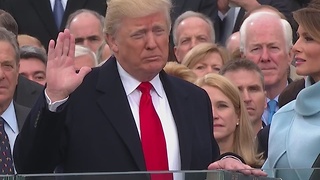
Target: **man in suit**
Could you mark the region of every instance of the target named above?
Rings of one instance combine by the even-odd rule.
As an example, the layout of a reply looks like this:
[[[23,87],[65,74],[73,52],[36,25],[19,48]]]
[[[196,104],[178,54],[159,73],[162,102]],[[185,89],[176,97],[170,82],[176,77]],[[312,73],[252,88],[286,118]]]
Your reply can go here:
[[[167,62],[170,25],[170,13],[171,2],[167,0],[138,0],[134,1],[118,0],[108,2],[108,8],[106,18],[106,31],[107,41],[115,55],[102,66],[92,70],[88,67],[83,67],[77,74],[73,65],[74,49],[74,38],[67,29],[58,36],[56,46],[53,40],[49,45],[47,73],[47,88],[28,117],[26,123],[15,144],[15,162],[18,173],[51,173],[58,166],[65,172],[106,172],[160,170],[180,170],[217,168],[236,169],[250,169],[232,156],[226,156],[217,162],[211,163],[219,158],[219,149],[213,135],[212,111],[210,101],[205,91],[188,82],[166,75],[162,69]],[[159,146],[159,141],[154,140],[146,145],[144,139],[148,129],[142,128],[146,122],[142,123],[145,110],[140,107],[144,95],[150,96],[149,100],[156,117],[148,120],[157,119],[161,134],[161,141],[165,147],[160,148],[166,152],[161,154],[167,156],[163,160],[163,167],[153,167],[145,147]],[[146,84],[152,88],[150,92],[143,94],[141,89]],[[265,175],[259,170],[244,170],[250,174]],[[174,174],[174,179],[181,179],[181,174]]]
[[[18,77],[18,83],[16,87],[14,97],[14,101],[21,105],[31,108],[33,106],[37,99],[39,95],[43,90],[43,86],[28,79],[20,75]],[[6,11],[0,10],[0,27],[3,27],[9,31],[11,31],[16,37],[18,34],[18,27],[17,23],[13,17],[8,13]]]
[[[93,10],[104,16],[106,9],[106,0],[61,0],[64,10],[63,16],[60,28],[57,28],[53,14],[54,4],[55,1],[45,0],[37,1],[39,0],[11,0],[6,2],[6,10],[14,17],[17,22],[19,26],[19,34],[27,34],[35,37],[39,39],[43,45],[47,48],[50,39],[56,39],[59,31],[64,29],[68,16],[76,10],[85,8]]]
[[[274,113],[279,109],[278,100],[279,95],[286,87],[289,84],[287,71],[293,57],[291,52],[292,44],[292,30],[290,24],[275,13],[267,12],[256,12],[252,14],[246,19],[241,27],[240,32],[241,41],[240,44],[240,49],[243,56],[257,64],[262,71],[264,76],[265,86],[268,106],[263,115],[263,120],[266,125],[270,124]]]
[[[0,62],[1,66],[0,71],[0,109],[1,119],[0,117],[1,124],[1,128],[4,127],[4,132],[1,130],[0,138],[2,143],[5,144],[3,138],[6,135],[10,141],[8,141],[10,150],[5,158],[3,153],[0,154],[0,158],[3,162],[6,158],[12,159],[12,153],[15,140],[17,136],[23,125],[25,119],[28,114],[30,109],[23,106],[17,104],[13,101],[13,97],[18,80],[19,68],[19,47],[16,38],[14,34],[1,27],[0,30]],[[0,173],[10,174],[14,172],[13,168],[10,168],[9,171],[1,171]],[[12,160],[10,160],[8,166],[12,167]],[[1,167],[5,164],[0,163],[0,169],[3,169],[5,167]],[[3,149],[0,150],[3,152]]]
[[[239,31],[240,29],[241,24],[242,24],[245,13],[250,11],[261,5],[269,5],[275,8],[285,15],[289,22],[293,22],[293,20],[289,7],[290,2],[287,0],[280,0],[282,1],[276,0],[217,0],[218,7],[219,13],[218,12],[219,17],[220,27],[221,34],[217,40],[222,44],[225,44],[226,39],[233,33]],[[222,21],[226,18],[228,19],[231,18],[231,25],[229,25],[224,21]],[[227,17],[231,15],[233,17]]]

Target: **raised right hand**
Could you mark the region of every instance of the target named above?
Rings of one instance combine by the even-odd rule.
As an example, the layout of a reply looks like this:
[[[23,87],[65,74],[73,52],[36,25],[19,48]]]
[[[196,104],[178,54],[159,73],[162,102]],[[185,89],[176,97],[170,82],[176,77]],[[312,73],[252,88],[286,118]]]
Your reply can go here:
[[[48,50],[48,57],[46,73],[47,86],[46,87],[46,92],[52,102],[58,101],[63,99],[69,96],[82,82],[84,78],[92,69],[88,67],[82,67],[78,73],[76,73],[76,69],[74,67],[75,42],[74,36],[70,33],[68,29],[65,29],[64,32],[60,32],[57,39],[56,43],[52,40],[50,40]]]

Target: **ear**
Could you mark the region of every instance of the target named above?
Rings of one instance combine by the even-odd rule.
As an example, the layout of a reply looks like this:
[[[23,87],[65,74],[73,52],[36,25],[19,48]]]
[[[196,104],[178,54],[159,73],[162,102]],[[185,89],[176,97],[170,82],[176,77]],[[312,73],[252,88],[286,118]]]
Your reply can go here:
[[[180,60],[178,54],[179,56],[179,52],[177,51],[179,51],[177,47],[178,46],[174,46],[173,50],[174,48],[174,53],[176,58],[178,62],[178,63],[182,63],[180,61],[182,60]]]
[[[116,54],[117,54],[119,50],[116,39],[115,38],[115,37],[109,34],[106,34],[106,41],[109,46],[109,47],[112,51],[113,52]]]
[[[264,91],[265,97],[264,109],[268,108],[267,107],[267,93],[268,92]]]

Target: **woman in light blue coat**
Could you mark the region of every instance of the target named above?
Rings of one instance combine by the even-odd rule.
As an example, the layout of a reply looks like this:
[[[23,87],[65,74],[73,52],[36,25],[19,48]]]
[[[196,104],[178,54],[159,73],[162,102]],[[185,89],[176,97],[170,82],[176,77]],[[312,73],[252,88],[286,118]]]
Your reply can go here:
[[[295,19],[299,25],[297,33],[299,38],[293,47],[293,51],[296,62],[296,71],[298,75],[306,76],[305,89],[301,90],[297,97],[297,99],[289,103],[278,111],[273,117],[269,137],[269,147],[268,158],[263,167],[268,172],[269,176],[282,178],[284,180],[308,180],[313,172],[311,168],[320,151],[320,65],[320,0],[313,0],[308,6],[293,13]]]

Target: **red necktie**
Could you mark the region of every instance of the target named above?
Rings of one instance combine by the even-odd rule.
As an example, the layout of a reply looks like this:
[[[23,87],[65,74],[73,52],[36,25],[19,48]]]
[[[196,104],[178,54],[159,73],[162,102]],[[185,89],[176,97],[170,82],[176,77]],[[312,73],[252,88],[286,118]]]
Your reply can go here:
[[[138,88],[142,93],[139,107],[140,123],[141,139],[142,145],[145,161],[146,167],[148,171],[169,171],[168,164],[168,160],[167,156],[166,143],[162,127],[161,122],[157,114],[153,105],[152,100],[150,93],[152,86],[150,82],[142,82]],[[172,180],[173,178],[171,173],[169,174],[151,174],[151,180]]]

